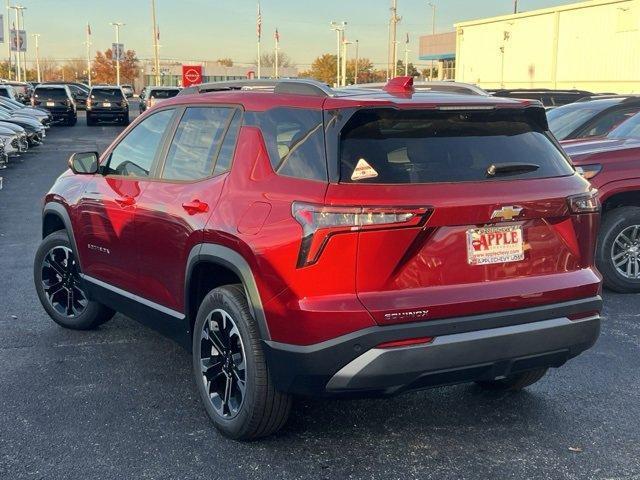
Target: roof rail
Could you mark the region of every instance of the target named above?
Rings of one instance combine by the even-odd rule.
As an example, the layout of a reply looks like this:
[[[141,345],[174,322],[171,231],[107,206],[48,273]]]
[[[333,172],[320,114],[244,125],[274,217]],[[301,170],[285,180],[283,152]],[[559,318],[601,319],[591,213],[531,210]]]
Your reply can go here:
[[[272,91],[276,93],[319,96],[323,97],[334,96],[333,90],[325,84],[314,80],[304,79],[255,79],[253,80],[242,80],[226,81],[206,83],[187,88],[181,91],[180,95],[225,91],[250,90],[263,90]]]

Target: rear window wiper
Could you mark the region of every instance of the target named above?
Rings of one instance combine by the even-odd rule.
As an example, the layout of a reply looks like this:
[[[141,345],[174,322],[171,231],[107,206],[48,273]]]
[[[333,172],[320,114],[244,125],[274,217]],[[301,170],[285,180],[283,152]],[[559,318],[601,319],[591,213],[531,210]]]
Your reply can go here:
[[[513,175],[523,173],[531,172],[539,169],[541,167],[539,165],[530,163],[509,162],[507,163],[496,163],[492,164],[487,168],[486,173],[486,177],[493,177],[499,175]]]

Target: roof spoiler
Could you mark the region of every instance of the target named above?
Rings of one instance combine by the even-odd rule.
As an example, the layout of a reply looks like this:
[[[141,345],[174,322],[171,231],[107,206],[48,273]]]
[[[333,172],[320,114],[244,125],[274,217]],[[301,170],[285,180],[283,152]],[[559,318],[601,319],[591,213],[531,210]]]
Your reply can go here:
[[[389,93],[414,93],[414,88],[413,83],[414,81],[413,77],[409,76],[400,76],[392,78],[388,81],[383,90]]]

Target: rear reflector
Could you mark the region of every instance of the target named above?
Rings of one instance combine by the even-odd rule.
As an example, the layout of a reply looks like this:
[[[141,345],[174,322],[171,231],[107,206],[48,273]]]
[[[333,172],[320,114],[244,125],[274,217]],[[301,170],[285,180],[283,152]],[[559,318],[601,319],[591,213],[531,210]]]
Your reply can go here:
[[[585,311],[587,312],[582,312],[568,315],[567,318],[570,320],[575,321],[580,320],[591,317],[598,316],[600,312],[596,311]]]
[[[375,348],[381,349],[385,349],[410,346],[429,343],[433,341],[435,337],[422,337],[420,338],[409,339],[386,342],[379,344]]]

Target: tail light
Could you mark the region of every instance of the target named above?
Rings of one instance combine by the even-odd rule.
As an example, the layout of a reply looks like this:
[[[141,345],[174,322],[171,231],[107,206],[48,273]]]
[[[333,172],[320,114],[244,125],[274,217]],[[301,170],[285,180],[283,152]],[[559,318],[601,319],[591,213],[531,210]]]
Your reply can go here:
[[[592,213],[600,211],[600,205],[597,194],[598,192],[595,188],[586,193],[567,197],[569,207],[572,213],[580,214],[581,213]]]
[[[92,100],[91,98],[87,98],[86,103],[86,108],[88,109],[92,108]]]
[[[308,204],[295,201],[292,205],[292,215],[303,228],[303,237],[297,264],[298,269],[316,263],[330,237],[336,234],[366,230],[415,227],[422,226],[428,217],[429,209],[424,207],[406,208],[382,207],[338,207]]]
[[[147,105],[149,109],[150,108],[153,107],[154,103],[154,102],[153,98],[149,98],[147,101]]]

